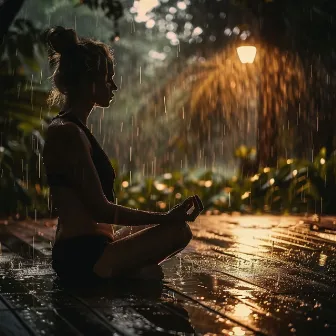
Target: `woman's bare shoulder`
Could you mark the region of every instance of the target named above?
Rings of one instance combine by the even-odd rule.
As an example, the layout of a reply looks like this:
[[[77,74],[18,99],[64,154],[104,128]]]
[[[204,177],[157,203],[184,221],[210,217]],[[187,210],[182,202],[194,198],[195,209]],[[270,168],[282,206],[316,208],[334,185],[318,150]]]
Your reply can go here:
[[[84,142],[87,150],[91,153],[91,145],[85,134],[83,130],[78,127],[75,123],[61,120],[50,124],[46,133],[46,139],[45,146],[43,152],[43,156],[47,159],[48,157],[57,159],[55,158],[61,153],[63,157],[68,152],[64,149],[70,149],[75,143],[80,142]],[[70,154],[74,155],[75,153]]]
[[[63,120],[54,120],[49,126],[46,133],[47,138],[51,140],[56,140],[61,137],[66,136],[72,136],[79,132],[83,132],[82,131],[77,125],[72,122]]]
[[[63,144],[67,144],[71,140],[77,140],[82,139],[87,143],[90,149],[91,146],[84,132],[81,128],[71,121],[57,120],[49,125],[46,136],[46,140],[52,143],[58,144],[62,143]]]

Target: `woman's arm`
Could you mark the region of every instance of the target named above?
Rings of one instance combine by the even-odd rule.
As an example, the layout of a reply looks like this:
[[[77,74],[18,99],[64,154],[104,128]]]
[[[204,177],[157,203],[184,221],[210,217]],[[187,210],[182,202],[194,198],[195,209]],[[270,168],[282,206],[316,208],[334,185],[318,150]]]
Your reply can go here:
[[[161,224],[168,223],[169,216],[163,212],[152,212],[134,209],[115,204],[108,201],[103,191],[97,171],[91,157],[89,143],[86,137],[78,127],[72,123],[65,123],[65,124],[54,128],[48,135],[54,141],[58,143],[58,152],[56,154],[60,164],[60,168],[68,178],[74,184],[78,196],[86,208],[91,213],[92,219],[98,222],[121,225],[132,226],[136,226],[150,224]]]
[[[104,207],[95,215],[94,219],[99,222],[109,223],[118,225],[129,226],[136,226],[152,224],[164,224],[168,223],[168,217],[166,212],[154,212],[139,210],[118,205],[113,203],[107,202]]]

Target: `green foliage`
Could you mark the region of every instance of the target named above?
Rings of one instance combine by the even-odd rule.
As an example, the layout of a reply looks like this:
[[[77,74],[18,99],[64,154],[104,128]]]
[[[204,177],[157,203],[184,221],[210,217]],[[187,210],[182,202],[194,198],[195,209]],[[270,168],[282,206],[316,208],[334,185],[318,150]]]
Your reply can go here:
[[[6,33],[0,47],[0,130],[1,134],[0,159],[0,171],[1,175],[0,190],[0,216],[9,216],[17,212],[22,216],[36,214],[48,214],[48,203],[49,191],[45,177],[43,165],[41,161],[41,155],[44,144],[44,132],[48,125],[46,119],[53,115],[57,111],[48,109],[46,104],[47,93],[41,84],[42,74],[38,59],[47,59],[47,53],[41,38],[42,31],[29,20],[21,18],[17,18]],[[98,1],[82,0],[76,1],[76,5],[86,5],[92,10],[101,9],[106,17],[113,20],[115,24],[115,31],[117,32],[117,20],[123,16],[123,8],[119,0],[108,0]],[[19,7],[11,8],[5,7],[9,10],[18,10]]]
[[[322,149],[313,162],[298,160],[280,160],[278,168],[263,168],[256,174],[245,178],[234,176],[230,178],[215,170],[194,169],[162,174],[156,177],[145,177],[138,172],[133,176],[120,173],[116,160],[111,160],[117,175],[114,187],[117,195],[117,204],[133,208],[152,211],[167,211],[175,205],[193,194],[198,194],[205,206],[205,212],[216,213],[231,212],[254,213],[271,213],[275,214],[296,213],[335,213],[336,205],[333,193],[336,187],[336,156],[327,161],[325,157],[325,149]],[[18,180],[15,191],[30,199],[30,206],[24,206],[15,202],[6,205],[23,216],[27,213],[31,218],[49,215],[49,205],[47,201],[49,194],[49,188],[37,183],[34,185],[30,184],[28,189],[23,188],[17,189],[25,183]],[[0,156],[4,162],[6,156],[10,156],[9,151],[3,151]]]
[[[253,176],[239,178],[235,176],[228,178],[216,171],[197,169],[163,174],[155,178],[151,177],[145,178],[140,174],[131,179],[128,175],[117,176],[116,189],[119,204],[139,209],[157,211],[166,211],[192,194],[198,194],[204,203],[205,211],[216,212],[231,212],[238,211],[248,213],[266,212],[271,213],[303,213],[316,212],[331,213],[335,212],[336,206],[333,195],[333,191],[336,187],[336,156],[327,161],[325,157],[325,149],[322,149],[313,162],[298,160],[280,160],[278,168],[265,167]]]
[[[39,30],[35,28],[29,20],[17,19],[7,34],[2,45],[0,53],[0,131],[2,136],[0,150],[1,154],[0,165],[1,177],[0,200],[0,216],[7,216],[22,208],[29,211],[29,207],[33,205],[34,194],[29,189],[36,184],[46,187],[46,182],[43,177],[43,171],[40,154],[44,145],[43,134],[47,126],[44,116],[46,107],[47,92],[41,89],[39,81],[34,76],[39,69],[39,65],[35,57],[36,53],[43,54],[44,50],[39,38],[40,34]]]

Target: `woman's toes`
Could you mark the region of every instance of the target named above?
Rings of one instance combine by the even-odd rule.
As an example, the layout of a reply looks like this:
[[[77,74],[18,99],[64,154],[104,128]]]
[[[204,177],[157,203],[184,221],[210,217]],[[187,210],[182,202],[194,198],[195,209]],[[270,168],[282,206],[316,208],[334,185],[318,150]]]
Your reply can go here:
[[[133,272],[135,273],[129,275],[130,278],[133,278],[147,280],[161,280],[164,278],[164,274],[161,266],[159,265],[151,265],[140,269],[139,271]]]

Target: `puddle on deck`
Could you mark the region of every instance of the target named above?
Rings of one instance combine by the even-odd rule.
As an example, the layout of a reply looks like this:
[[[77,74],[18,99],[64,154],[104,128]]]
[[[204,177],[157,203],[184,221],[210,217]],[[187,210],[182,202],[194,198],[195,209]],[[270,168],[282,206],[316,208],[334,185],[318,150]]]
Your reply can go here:
[[[20,235],[16,235],[18,229],[9,225],[6,229],[7,234],[1,234],[0,281],[0,330],[17,335],[192,335],[318,335],[336,335],[336,300],[335,296],[336,274],[336,239],[332,232],[312,232],[308,226],[297,221],[267,224],[264,217],[259,227],[257,217],[244,219],[241,225],[227,222],[223,216],[209,218],[203,217],[192,225],[194,238],[186,250],[164,264],[165,282],[129,282],[108,284],[94,288],[64,288],[58,281],[50,266],[50,244],[48,232],[43,228],[44,235],[37,235],[33,224],[20,226]]]

